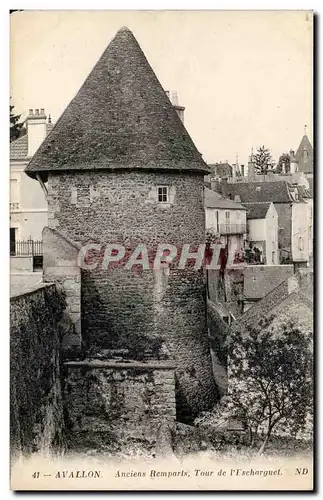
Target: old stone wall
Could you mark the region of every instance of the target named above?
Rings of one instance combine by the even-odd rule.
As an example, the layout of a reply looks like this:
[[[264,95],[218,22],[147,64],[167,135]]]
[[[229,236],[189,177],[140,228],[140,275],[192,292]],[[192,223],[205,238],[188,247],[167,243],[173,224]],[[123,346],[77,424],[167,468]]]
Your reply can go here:
[[[64,292],[66,301],[66,307],[61,320],[62,340],[62,348],[65,357],[74,357],[79,356],[82,348],[81,315],[81,270],[78,265],[78,257],[79,247],[68,237],[56,230],[50,229],[46,227],[43,231],[43,281],[54,283]]]
[[[12,297],[10,301],[10,417],[11,451],[14,456],[21,453],[26,454],[38,451],[45,453],[59,449],[63,446],[63,409],[61,388],[59,323],[65,306],[64,299],[54,285],[41,285],[36,290]]]
[[[301,293],[305,295],[309,299],[313,300],[314,288],[314,275],[313,268],[302,268],[304,269],[299,269],[298,273],[298,277],[300,289]]]
[[[216,382],[220,397],[221,397],[227,393],[228,384],[227,367],[227,354],[226,343],[230,333],[230,328],[222,319],[217,310],[215,304],[208,300],[207,305],[207,312],[208,330],[210,338],[212,360],[213,374]]]
[[[168,276],[164,271],[156,272],[139,268],[128,270],[119,265],[104,269],[101,264],[102,255],[96,254],[91,262],[100,262],[95,270],[82,270],[81,289],[82,333],[87,352],[92,356],[105,349],[128,349],[130,359],[155,358],[174,359],[176,363],[177,393],[184,418],[212,406],[217,396],[212,371],[206,323],[206,297],[205,276],[202,270],[172,268]],[[124,245],[132,252],[138,243],[145,243],[148,247],[148,253],[154,256],[158,243],[175,244],[180,251],[183,244],[189,243],[193,247],[204,242],[203,176],[194,174],[160,173],[136,171],[99,173],[87,171],[49,176],[49,226],[66,234],[80,245],[95,242],[100,244],[117,243]],[[158,185],[169,185],[170,202],[164,205],[157,203],[156,191]]]
[[[214,269],[208,270],[208,287],[209,299],[213,302],[237,302],[243,300],[244,276],[244,271],[245,267],[242,265],[237,265],[236,267],[226,268],[224,275],[224,282],[222,281],[220,270]]]
[[[122,451],[131,441],[139,443],[141,447],[154,448],[159,428],[166,423],[172,426],[176,418],[174,366],[163,362],[149,363],[132,362],[127,363],[94,360],[81,362],[71,361],[65,363],[65,375],[66,379],[64,395],[67,423],[69,430],[69,448],[75,451],[80,451],[88,447],[97,451],[104,451],[115,452]]]
[[[292,203],[275,203],[274,205],[278,215],[278,248],[280,256],[280,263],[284,263],[285,259],[289,256],[291,259],[292,241]]]

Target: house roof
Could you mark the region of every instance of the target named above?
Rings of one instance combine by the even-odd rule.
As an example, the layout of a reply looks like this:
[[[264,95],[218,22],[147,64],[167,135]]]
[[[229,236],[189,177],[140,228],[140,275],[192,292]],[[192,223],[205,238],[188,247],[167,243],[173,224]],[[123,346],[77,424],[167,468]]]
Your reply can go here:
[[[266,202],[281,203],[289,203],[294,201],[290,192],[289,184],[285,181],[267,181],[265,182],[257,182],[235,183],[226,183],[223,187],[223,194],[233,199],[235,195],[239,195],[242,203]]]
[[[305,173],[313,173],[313,148],[311,144],[307,135],[304,135],[298,148],[295,156],[298,163],[298,170]]]
[[[28,155],[28,133],[14,141],[10,143],[10,160],[20,160],[24,159],[25,160],[29,158]],[[53,123],[47,123],[46,126],[46,131],[47,135],[49,134],[52,129],[54,125]]]
[[[243,315],[239,319],[234,328],[241,329],[246,332],[251,328],[261,325],[264,319],[265,319],[271,323],[277,319],[282,312],[284,312],[284,321],[286,321],[289,315],[291,315],[291,319],[297,322],[301,319],[302,323],[305,320],[303,307],[305,306],[312,319],[309,323],[313,323],[313,302],[299,291],[288,292],[288,280],[286,280],[274,290],[272,295],[277,296],[274,298],[269,296],[260,300],[257,304],[252,307]],[[309,327],[307,320],[307,332]]]
[[[233,210],[247,210],[241,203],[237,202],[225,197],[218,193],[206,187],[204,189],[205,196],[204,197],[204,203],[206,208],[228,209]]]
[[[313,315],[313,270],[306,270],[309,275],[310,280],[302,278],[301,273],[290,276],[285,279],[262,298],[258,301],[240,317],[238,318],[233,327],[236,330],[240,330],[247,334],[249,329],[258,325],[265,319],[272,321],[276,319],[278,314],[285,311],[287,315],[289,313],[296,318],[298,310],[303,317],[302,305]],[[278,268],[283,266],[275,266]],[[298,303],[300,307],[296,307]]]
[[[10,143],[10,160],[12,160],[27,159],[28,151],[28,137],[26,133],[25,135],[20,137],[14,141]]]
[[[157,169],[189,171],[208,173],[209,169],[199,153],[131,31],[127,28],[122,28],[117,33],[73,99],[67,107],[49,135],[33,157],[26,169],[26,173],[32,177],[38,172],[46,180],[48,171],[62,171],[108,169]]]
[[[247,214],[246,215],[247,219],[262,219],[266,218],[267,213],[271,204],[271,202],[259,202],[255,203],[244,203],[245,206],[247,210]]]
[[[246,266],[244,273],[244,296],[246,300],[258,300],[263,298],[275,288],[280,285],[283,281],[292,276],[294,272],[293,265],[278,265],[274,266],[264,265],[256,265],[252,266]]]
[[[274,173],[274,175],[272,175],[270,180],[275,181],[285,181],[291,184],[298,184],[305,180],[306,183],[307,179],[304,173],[305,172],[296,171],[296,172],[284,174],[282,173]]]
[[[232,166],[227,162],[223,162],[225,163],[218,163],[210,164],[208,165],[212,171],[213,172],[218,176],[221,177],[231,177],[232,175]]]

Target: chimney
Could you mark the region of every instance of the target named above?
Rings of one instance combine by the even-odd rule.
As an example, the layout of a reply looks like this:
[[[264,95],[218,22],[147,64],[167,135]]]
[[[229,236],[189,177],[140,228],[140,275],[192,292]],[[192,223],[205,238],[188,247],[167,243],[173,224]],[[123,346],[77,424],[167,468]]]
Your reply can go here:
[[[295,156],[295,152],[292,150],[290,150],[290,173],[292,174],[298,171],[298,163]]]
[[[226,197],[228,197],[228,179],[226,177],[222,178],[220,185],[221,189],[220,195],[221,194]]]
[[[241,176],[244,177],[245,175],[245,169],[244,165],[241,165]]]
[[[234,197],[234,201],[238,203],[242,202],[241,201],[240,195],[235,195]]]
[[[178,115],[182,122],[183,124],[184,122],[184,115],[185,107],[179,105],[178,102],[178,95],[176,91],[166,91],[166,94],[169,99],[173,105]]]
[[[216,180],[211,180],[211,189],[219,193],[220,194],[222,194],[222,188],[221,183],[218,179]]]
[[[26,121],[27,125],[28,143],[28,157],[32,157],[35,153],[45,138],[46,136],[46,119],[47,119],[44,108],[38,109],[29,109],[29,114]]]

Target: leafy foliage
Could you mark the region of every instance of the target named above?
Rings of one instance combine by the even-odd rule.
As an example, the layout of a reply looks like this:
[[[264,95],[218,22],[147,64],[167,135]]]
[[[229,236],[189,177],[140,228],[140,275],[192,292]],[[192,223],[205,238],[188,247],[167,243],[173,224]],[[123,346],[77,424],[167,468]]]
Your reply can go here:
[[[290,173],[290,155],[287,153],[283,153],[279,158],[278,162],[276,166],[276,172],[278,173]]]
[[[274,430],[278,430],[295,437],[305,429],[312,414],[313,398],[313,390],[312,341],[310,336],[301,331],[293,323],[287,322],[279,330],[265,329],[253,329],[248,336],[242,336],[240,332],[235,333],[231,336],[228,347],[229,357],[229,370],[228,374],[230,382],[227,406],[234,416],[238,417],[248,424],[251,435],[254,439],[258,433],[262,434],[264,439],[258,454],[263,453]]]
[[[21,115],[16,115],[14,112],[14,106],[10,104],[10,142],[11,142],[26,134],[26,129],[24,125],[24,122],[20,122]]]
[[[265,148],[264,144],[263,146],[259,147],[256,154],[255,155],[255,169],[256,173],[261,174],[265,174],[270,170],[272,170],[274,163],[269,149]]]

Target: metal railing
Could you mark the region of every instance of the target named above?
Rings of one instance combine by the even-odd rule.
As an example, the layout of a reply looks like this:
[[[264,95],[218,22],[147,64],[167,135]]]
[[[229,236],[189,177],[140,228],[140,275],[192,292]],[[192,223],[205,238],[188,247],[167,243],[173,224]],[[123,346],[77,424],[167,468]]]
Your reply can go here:
[[[19,240],[10,242],[10,256],[42,256],[43,252],[42,241],[29,239],[30,240]]]
[[[236,234],[242,234],[246,233],[246,224],[233,224],[227,223],[229,224],[219,224],[217,230],[217,232],[221,234],[221,235]]]

